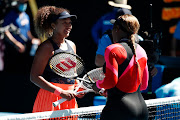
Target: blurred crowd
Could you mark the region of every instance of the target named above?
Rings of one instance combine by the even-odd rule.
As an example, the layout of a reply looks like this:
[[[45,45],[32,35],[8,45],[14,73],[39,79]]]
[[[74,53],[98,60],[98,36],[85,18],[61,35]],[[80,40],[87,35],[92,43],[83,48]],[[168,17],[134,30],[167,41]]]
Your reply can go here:
[[[38,8],[44,5],[55,5],[59,6],[66,7],[76,14],[77,11],[78,17],[78,22],[74,24],[71,36],[70,37],[77,45],[77,52],[85,61],[89,70],[94,68],[98,66],[95,62],[96,51],[98,47],[100,39],[103,38],[104,32],[112,28],[112,24],[110,24],[110,19],[114,19],[119,11],[123,12],[128,10],[139,19],[141,28],[138,34],[140,35],[139,41],[146,41],[142,43],[147,51],[150,57],[149,58],[150,69],[153,70],[155,64],[159,64],[159,57],[162,56],[174,57],[175,58],[180,56],[180,50],[179,48],[180,44],[179,39],[180,41],[180,1],[174,0],[168,0],[156,1],[149,0],[146,4],[147,8],[144,17],[139,12],[144,11],[139,8],[144,8],[139,4],[134,4],[135,2],[131,0],[128,1],[128,6],[126,2],[124,6],[115,6],[110,3],[109,4],[107,0],[103,0],[103,2],[98,2],[97,6],[93,8],[95,10],[91,10],[91,8],[87,8],[85,3],[79,0],[74,6],[67,3],[70,1],[63,1],[57,4],[55,0],[53,1],[47,0],[43,2],[36,0]],[[34,7],[30,6],[30,5],[28,0],[0,0],[0,66],[0,70],[1,74],[0,79],[4,78],[2,83],[8,83],[7,81],[5,82],[6,77],[2,77],[1,78],[2,74],[7,75],[18,74],[29,75],[30,70],[32,63],[36,50],[41,43],[44,39],[38,37],[34,31],[32,9]],[[158,71],[154,70],[152,73],[152,77],[156,75]],[[92,2],[88,2],[92,5],[96,4],[96,0]],[[154,13],[159,13],[159,16],[155,16]],[[78,10],[78,4],[82,10]],[[79,100],[82,104],[86,102]],[[104,7],[100,8],[101,3]],[[156,4],[160,4],[160,7],[155,5]],[[112,44],[110,40],[108,45]],[[108,6],[107,10],[103,9]],[[83,31],[84,26],[85,28],[86,31]],[[26,80],[26,84],[30,84]],[[19,82],[11,82],[15,84]],[[140,4],[143,0],[139,1]],[[91,21],[92,18],[95,21]],[[88,51],[85,53],[86,49]],[[115,0],[116,2],[119,0]],[[20,80],[21,82],[24,80]]]
[[[30,60],[30,56],[34,56],[36,47],[34,46],[35,44],[39,45],[41,41],[40,40],[40,39],[34,37],[31,32],[30,22],[30,18],[28,14],[26,12],[28,1],[29,0],[20,0],[16,1],[11,1],[13,2],[8,1],[4,1],[5,7],[3,10],[4,16],[1,20],[2,21],[1,26],[1,45],[4,46],[1,51],[3,53],[2,58],[3,59],[0,59],[5,61],[1,61],[2,70],[4,67],[4,71],[8,72],[12,72],[16,73],[18,72],[22,73],[27,71],[25,70],[28,70]],[[31,46],[33,47],[34,51],[28,51],[31,50]],[[3,64],[4,62],[4,66],[3,68]]]

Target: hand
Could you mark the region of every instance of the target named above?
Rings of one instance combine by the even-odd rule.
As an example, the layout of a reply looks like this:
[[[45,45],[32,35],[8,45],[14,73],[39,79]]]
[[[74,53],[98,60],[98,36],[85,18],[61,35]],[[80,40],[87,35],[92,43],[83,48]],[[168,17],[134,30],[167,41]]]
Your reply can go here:
[[[83,96],[87,93],[82,92],[84,93],[77,94],[76,97],[80,98],[85,97]],[[79,92],[85,90],[83,88],[79,88],[78,91]]]
[[[107,90],[105,89],[106,90],[102,89],[99,91],[99,93],[100,95],[106,97],[107,97]]]
[[[36,44],[40,45],[41,41],[41,40],[37,38],[33,38],[31,42],[33,43],[31,44]]]
[[[62,90],[61,94],[59,95],[63,98],[65,98],[69,101],[75,98],[75,96],[76,96],[72,90]]]
[[[22,43],[18,42],[15,44],[15,48],[21,53],[24,53],[25,51],[25,47]]]
[[[81,98],[83,98],[86,93],[81,93],[77,95],[76,96],[76,97]]]
[[[101,89],[99,89],[96,85],[96,83],[93,83],[92,88],[95,92],[99,92]]]

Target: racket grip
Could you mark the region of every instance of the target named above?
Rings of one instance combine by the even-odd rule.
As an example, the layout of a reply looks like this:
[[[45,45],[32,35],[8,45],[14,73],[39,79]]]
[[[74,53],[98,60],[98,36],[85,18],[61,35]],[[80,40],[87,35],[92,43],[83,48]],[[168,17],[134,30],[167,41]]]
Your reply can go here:
[[[53,106],[55,107],[60,104],[66,101],[68,99],[64,98],[62,98],[57,101],[53,102]],[[82,81],[81,82],[79,86],[78,86],[74,92],[75,95],[80,87],[81,87]]]
[[[75,94],[77,95],[83,93],[93,92],[95,91],[90,89],[88,90],[80,91]]]
[[[104,93],[105,89],[103,88],[98,92],[100,93]]]
[[[68,99],[64,98],[61,98],[61,99],[55,102],[53,102],[53,106],[55,107],[60,104],[66,101]]]

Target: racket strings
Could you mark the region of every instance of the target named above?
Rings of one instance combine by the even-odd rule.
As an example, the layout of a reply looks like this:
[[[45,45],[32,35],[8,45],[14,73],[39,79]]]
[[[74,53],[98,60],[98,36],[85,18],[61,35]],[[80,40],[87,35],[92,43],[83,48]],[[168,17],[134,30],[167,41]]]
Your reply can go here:
[[[74,55],[65,53],[60,53],[62,54],[58,54],[53,57],[50,61],[50,63],[49,63],[52,70],[57,74],[61,76],[68,77],[68,78],[73,77],[75,77],[83,73],[84,69],[84,66],[82,61],[81,60],[81,59]]]
[[[89,75],[85,75],[84,78],[85,80],[89,80],[89,76],[91,79],[92,80],[95,82],[99,80],[103,80],[105,76],[103,72],[102,68],[99,68],[95,69],[87,73]]]
[[[84,75],[83,79],[90,81],[90,83],[88,83],[84,81],[83,82],[83,86],[84,86],[89,89],[92,89],[94,83],[99,80],[103,80],[105,76],[103,72],[103,69],[102,68],[98,68],[96,69],[95,69],[91,71]],[[92,79],[94,82],[91,82]]]
[[[86,89],[89,88],[87,89],[92,89],[93,83],[91,84],[84,81],[83,80],[82,84]]]

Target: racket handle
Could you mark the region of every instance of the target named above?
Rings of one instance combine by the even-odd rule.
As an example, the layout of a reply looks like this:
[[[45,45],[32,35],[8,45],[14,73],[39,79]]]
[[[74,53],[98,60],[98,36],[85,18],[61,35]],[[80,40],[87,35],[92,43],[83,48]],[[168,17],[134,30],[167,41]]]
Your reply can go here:
[[[98,92],[102,93],[106,90],[103,88]]]
[[[53,106],[55,107],[60,104],[66,101],[68,99],[64,98],[61,98],[60,100],[53,102]]]
[[[85,90],[77,92],[76,95],[83,93],[94,92],[94,90],[90,89],[89,90]]]
[[[62,98],[57,101],[53,102],[53,106],[55,107],[60,104],[66,101],[68,99],[64,98]],[[79,86],[78,86],[74,92],[74,94],[76,94],[78,90],[81,86],[82,84],[82,80]]]

